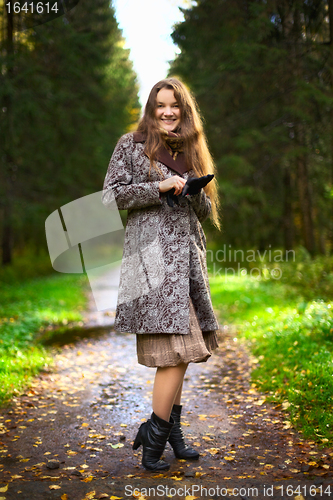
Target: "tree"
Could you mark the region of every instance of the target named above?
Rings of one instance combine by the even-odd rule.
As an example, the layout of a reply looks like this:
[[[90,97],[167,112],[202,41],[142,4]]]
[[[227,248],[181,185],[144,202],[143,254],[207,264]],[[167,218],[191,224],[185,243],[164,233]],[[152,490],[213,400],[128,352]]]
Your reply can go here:
[[[237,245],[248,246],[282,245],[287,249],[299,242],[313,253],[316,247],[323,250],[323,239],[327,242],[330,212],[323,199],[327,194],[331,159],[326,154],[331,138],[327,132],[332,104],[332,98],[326,75],[329,70],[327,41],[328,31],[326,1],[281,1],[202,0],[190,9],[184,11],[185,21],[177,26],[172,37],[182,51],[171,66],[170,73],[180,75],[194,91],[205,119],[207,134],[218,169],[221,193],[224,203],[224,238]]]
[[[107,0],[81,0],[78,5],[64,16],[26,31],[13,30],[11,54],[5,38],[1,40],[0,100],[7,111],[3,114],[0,126],[6,137],[0,157],[1,164],[1,178],[8,180],[2,183],[0,205],[2,217],[0,224],[2,236],[2,260],[5,265],[12,260],[11,248],[21,247],[30,241],[38,249],[45,246],[44,221],[53,210],[74,199],[101,190],[108,162],[117,139],[137,121],[139,114],[138,89],[136,77],[115,18],[114,11]],[[8,15],[3,10],[1,19],[4,26],[10,26]],[[9,116],[12,127],[12,137],[8,132]],[[25,20],[14,19],[21,27]],[[11,95],[11,107],[5,105]]]

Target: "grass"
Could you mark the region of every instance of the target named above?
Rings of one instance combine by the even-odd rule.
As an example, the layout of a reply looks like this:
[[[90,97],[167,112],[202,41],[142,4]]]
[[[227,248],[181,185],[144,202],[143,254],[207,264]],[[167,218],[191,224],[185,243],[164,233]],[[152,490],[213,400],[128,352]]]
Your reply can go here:
[[[35,271],[39,276],[32,278],[29,271],[24,274],[29,257],[25,256],[22,260],[18,259],[14,265],[6,267],[0,274],[1,283],[0,298],[0,404],[4,404],[25,388],[33,376],[53,362],[50,354],[38,341],[38,334],[49,325],[64,325],[71,321],[78,321],[82,319],[81,312],[86,305],[85,290],[87,282],[85,275],[75,274],[61,274],[53,271],[48,261],[41,256],[39,269],[35,267]],[[29,269],[33,267],[30,260]]]
[[[260,273],[260,279],[252,278],[248,275],[210,276],[211,293],[214,307],[219,313],[220,323],[236,325],[240,336],[247,340],[258,363],[250,376],[259,389],[267,394],[267,400],[281,403],[288,412],[292,423],[308,438],[312,438],[319,442],[333,444],[333,303],[329,298],[333,297],[332,276],[326,269],[332,269],[332,258],[319,258],[309,262],[303,255],[295,262],[281,264],[282,276],[280,280],[271,279],[269,273]]]

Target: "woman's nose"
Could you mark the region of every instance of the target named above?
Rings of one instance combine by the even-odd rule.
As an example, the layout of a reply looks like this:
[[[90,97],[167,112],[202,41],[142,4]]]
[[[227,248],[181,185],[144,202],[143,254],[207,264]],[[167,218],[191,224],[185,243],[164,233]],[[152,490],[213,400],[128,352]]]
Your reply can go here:
[[[171,107],[166,107],[164,113],[166,115],[172,115],[172,111]]]

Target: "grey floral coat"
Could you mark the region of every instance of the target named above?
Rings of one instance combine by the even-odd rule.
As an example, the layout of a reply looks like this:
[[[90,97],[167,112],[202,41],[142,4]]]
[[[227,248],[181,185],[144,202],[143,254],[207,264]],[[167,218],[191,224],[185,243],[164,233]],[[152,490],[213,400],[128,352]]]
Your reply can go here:
[[[115,329],[122,332],[143,333],[189,333],[189,297],[191,297],[202,331],[218,330],[218,324],[212,307],[206,261],[206,240],[201,224],[209,215],[211,208],[210,199],[203,190],[198,194],[179,198],[179,205],[175,204],[173,208],[167,204],[166,194],[159,192],[159,182],[163,179],[153,167],[148,178],[150,163],[144,151],[144,137],[138,133],[128,133],[121,137],[116,146],[111,158],[104,183],[102,201],[108,207],[115,198],[119,210],[128,210],[115,323]],[[165,148],[156,163],[166,178],[175,175],[181,175],[184,179],[195,176],[193,169],[187,172],[182,152],[175,161]]]

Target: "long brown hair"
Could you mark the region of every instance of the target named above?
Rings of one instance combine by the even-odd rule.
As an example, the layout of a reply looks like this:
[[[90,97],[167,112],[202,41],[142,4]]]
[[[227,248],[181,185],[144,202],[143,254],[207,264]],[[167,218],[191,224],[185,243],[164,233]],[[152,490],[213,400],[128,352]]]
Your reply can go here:
[[[150,166],[154,168],[161,174],[160,170],[155,162],[157,151],[163,145],[163,141],[159,125],[155,116],[155,112],[157,105],[157,95],[160,90],[164,88],[173,90],[175,98],[180,108],[181,114],[181,122],[176,132],[180,134],[183,139],[183,147],[186,163],[188,170],[192,168],[198,177],[213,173],[215,177],[204,189],[205,193],[209,196],[212,205],[211,220],[216,227],[220,230],[219,212],[219,200],[217,188],[216,172],[216,168],[208,148],[207,142],[203,128],[202,119],[195,99],[187,87],[177,78],[172,77],[161,80],[153,86],[148,98],[145,108],[145,112],[138,125],[138,131],[146,135],[146,145],[145,150],[150,160]]]

